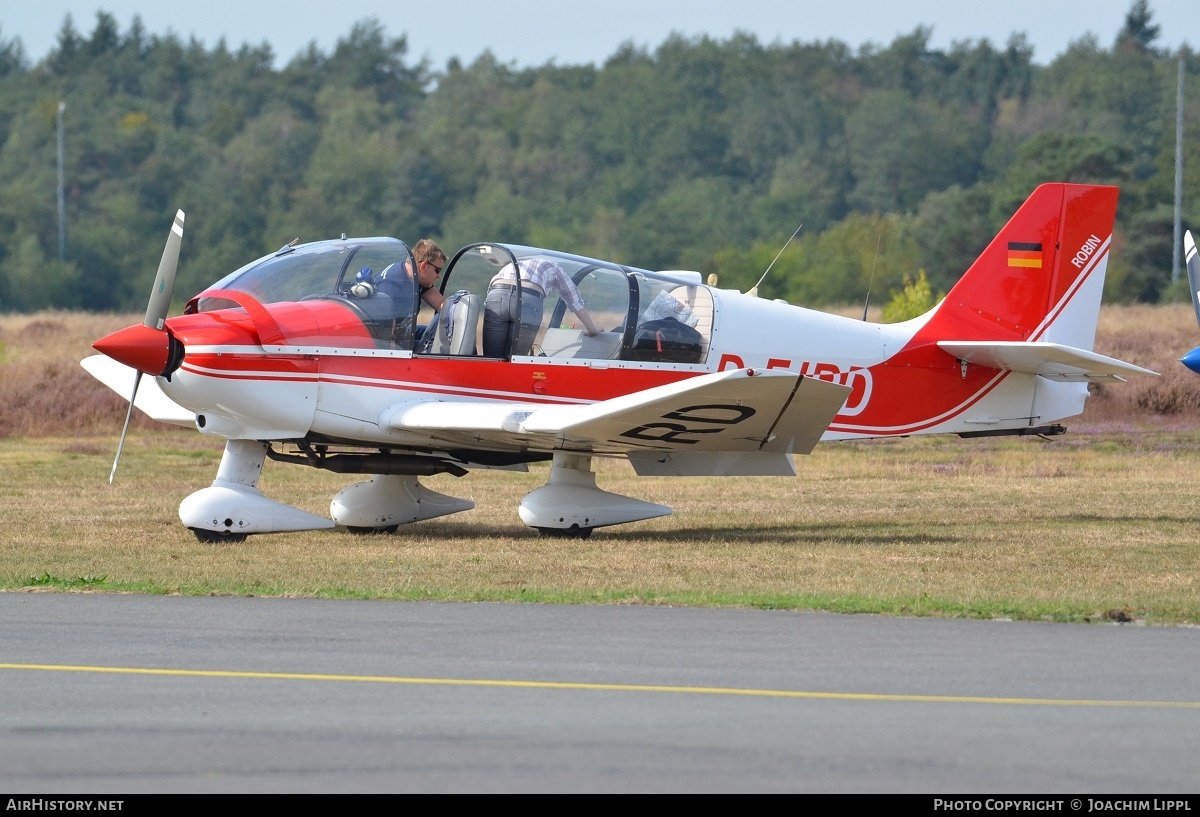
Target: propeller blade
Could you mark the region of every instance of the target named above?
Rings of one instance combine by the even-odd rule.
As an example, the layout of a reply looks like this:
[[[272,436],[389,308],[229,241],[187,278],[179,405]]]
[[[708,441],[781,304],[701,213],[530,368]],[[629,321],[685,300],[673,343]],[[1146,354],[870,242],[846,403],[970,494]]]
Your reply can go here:
[[[1200,325],[1200,285],[1200,260],[1198,260],[1196,245],[1190,230],[1184,233],[1184,253],[1192,299],[1198,322]]]
[[[150,329],[162,330],[169,309],[174,288],[183,230],[185,215],[182,210],[178,210],[169,234],[155,279],[144,320],[144,325]]]
[[[182,208],[176,213],[155,278],[143,323],[144,327],[153,331],[153,336],[142,330],[130,327],[97,342],[100,346],[93,344],[100,352],[115,352],[110,356],[135,368],[135,376],[127,413],[108,483],[113,484],[130,423],[143,370],[150,370],[157,374],[165,371],[170,354],[171,340],[164,328],[174,289],[185,218]]]
[[[142,371],[136,371],[132,392],[130,397],[128,410],[118,447],[110,475],[109,484],[113,483],[131,419],[132,414],[134,407],[134,403],[142,375]]]

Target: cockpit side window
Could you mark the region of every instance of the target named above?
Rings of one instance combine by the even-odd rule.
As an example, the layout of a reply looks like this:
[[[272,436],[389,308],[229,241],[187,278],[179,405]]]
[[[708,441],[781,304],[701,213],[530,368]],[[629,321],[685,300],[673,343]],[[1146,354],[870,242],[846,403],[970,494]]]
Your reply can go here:
[[[441,292],[446,299],[441,314],[435,317],[429,309],[422,312],[422,321],[431,325],[417,351],[437,355],[483,355],[483,307],[490,281],[503,268],[516,260],[507,246],[483,243],[465,246],[449,260],[442,272]]]
[[[587,335],[584,327],[559,292],[547,293],[542,323],[535,338],[531,354],[557,358],[600,359],[618,359],[624,342],[631,301],[631,283],[628,274],[620,268],[600,266],[594,263],[559,261],[560,265],[571,277],[599,333],[595,335]]]
[[[711,341],[714,313],[714,304],[711,291],[706,287],[659,280],[642,279],[642,298],[636,327],[623,356],[627,359],[650,362],[701,363],[706,359]]]
[[[365,244],[349,258],[343,267],[334,297],[346,299],[372,334],[385,348],[412,349],[414,322],[417,300],[414,280],[406,272],[411,266],[406,247],[404,254],[396,254],[395,248],[384,245]]]

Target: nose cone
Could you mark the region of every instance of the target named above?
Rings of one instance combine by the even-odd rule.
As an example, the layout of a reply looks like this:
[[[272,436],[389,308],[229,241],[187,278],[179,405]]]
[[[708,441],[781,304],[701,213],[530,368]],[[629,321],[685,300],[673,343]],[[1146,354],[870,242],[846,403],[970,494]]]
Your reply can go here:
[[[167,374],[172,367],[172,338],[167,331],[148,327],[143,324],[136,324],[117,331],[93,343],[93,348],[105,355],[121,363],[148,375],[157,376]]]
[[[1197,347],[1187,353],[1181,360],[1186,367],[1196,373],[1200,374],[1200,347]]]

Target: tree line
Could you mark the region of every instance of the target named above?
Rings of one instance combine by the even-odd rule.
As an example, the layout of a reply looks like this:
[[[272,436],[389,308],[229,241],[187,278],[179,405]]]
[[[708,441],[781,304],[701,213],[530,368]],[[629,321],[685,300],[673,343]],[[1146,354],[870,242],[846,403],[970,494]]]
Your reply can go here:
[[[215,46],[147,33],[138,17],[123,33],[111,15],[99,11],[89,35],[66,16],[50,55],[31,65],[19,40],[0,39],[0,313],[52,308],[122,311],[142,308],[176,208],[188,214],[176,296],[180,302],[217,278],[298,238],[303,242],[349,235],[393,235],[411,244],[431,236],[449,253],[476,240],[543,246],[642,267],[716,273],[722,286],[747,290],[770,268],[759,294],[814,306],[863,302],[868,293],[898,292],[920,280],[937,294],[948,289],[1039,182],[1117,183],[1122,191],[1106,297],[1115,302],[1155,302],[1188,297],[1175,263],[1174,212],[1177,155],[1184,168],[1183,220],[1200,218],[1200,91],[1196,53],[1163,51],[1147,0],[1134,0],[1112,44],[1085,35],[1045,66],[1036,65],[1025,34],[1014,33],[1002,47],[981,39],[935,50],[926,27],[856,51],[837,41],[763,44],[744,32],[723,40],[673,35],[653,49],[622,45],[602,64],[517,68],[486,51],[468,64],[453,59],[440,68],[409,58],[407,36],[393,36],[373,17],[354,23],[328,54],[312,44],[279,70],[269,45]],[[1184,134],[1177,154],[1176,122],[1182,77]]]

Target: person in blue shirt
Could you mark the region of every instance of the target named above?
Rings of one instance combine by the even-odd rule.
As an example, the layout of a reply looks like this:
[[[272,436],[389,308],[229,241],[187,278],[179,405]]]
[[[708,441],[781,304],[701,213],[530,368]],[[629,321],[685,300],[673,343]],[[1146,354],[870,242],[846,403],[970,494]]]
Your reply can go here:
[[[412,344],[419,340],[423,327],[419,327],[413,338],[412,326],[422,301],[436,312],[441,311],[445,299],[437,287],[438,279],[448,259],[446,255],[432,239],[422,239],[413,246],[411,257],[403,262],[389,265],[374,280],[374,285],[381,292],[392,298],[396,310],[397,328],[392,339],[405,348],[412,348]]]

